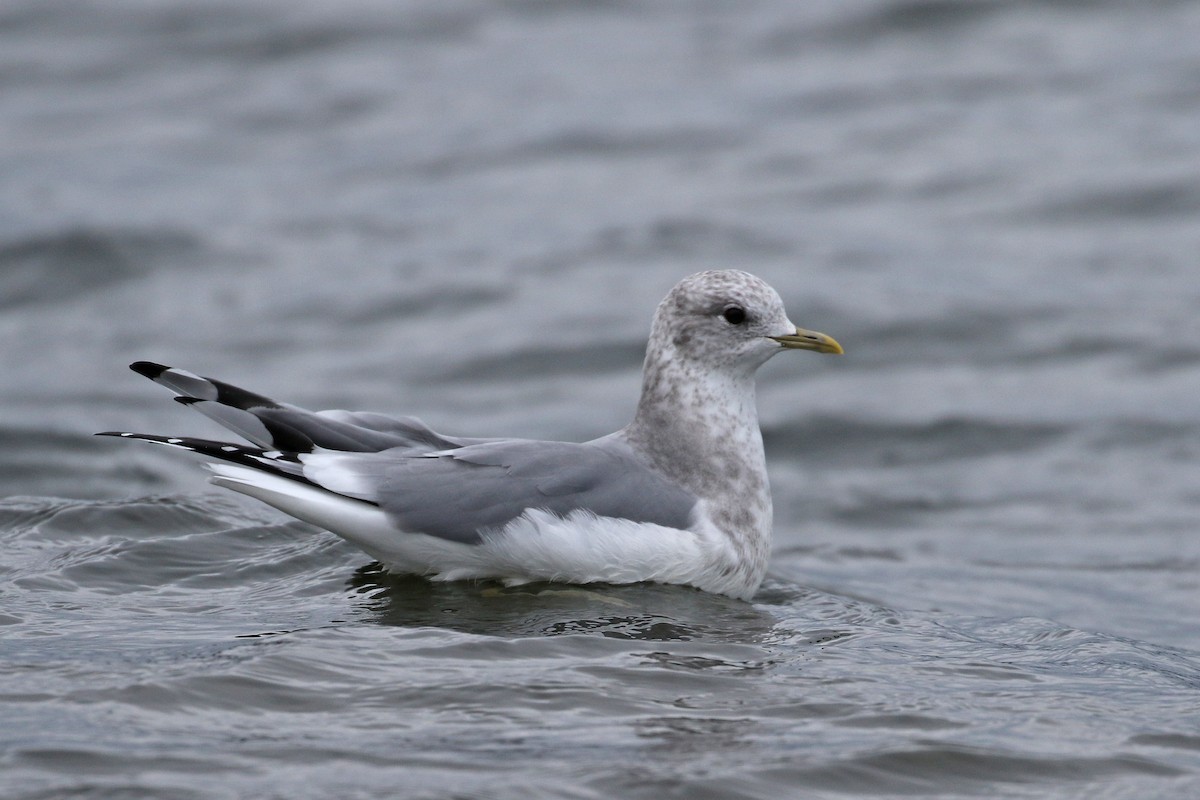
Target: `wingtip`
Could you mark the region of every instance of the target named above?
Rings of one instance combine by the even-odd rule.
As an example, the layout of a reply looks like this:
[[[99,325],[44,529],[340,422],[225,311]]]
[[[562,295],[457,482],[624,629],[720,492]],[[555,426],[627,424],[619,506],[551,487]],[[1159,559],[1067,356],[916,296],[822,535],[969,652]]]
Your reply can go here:
[[[170,368],[167,366],[153,362],[147,361],[138,361],[128,365],[131,370],[152,380],[156,379],[164,372]]]
[[[102,432],[97,432],[92,435],[96,436],[119,437],[129,438],[135,435],[128,432],[114,431],[106,431]]]
[[[178,395],[172,398],[172,399],[177,402],[184,405],[192,405],[198,403],[203,402],[202,398],[198,398],[184,395]]]

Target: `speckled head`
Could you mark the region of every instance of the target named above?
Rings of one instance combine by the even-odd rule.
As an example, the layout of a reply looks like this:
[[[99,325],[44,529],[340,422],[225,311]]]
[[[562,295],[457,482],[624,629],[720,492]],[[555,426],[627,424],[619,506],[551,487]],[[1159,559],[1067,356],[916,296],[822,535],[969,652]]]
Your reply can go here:
[[[789,319],[779,294],[759,277],[737,270],[698,272],[681,280],[659,304],[652,327],[651,346],[681,361],[702,364],[709,368],[752,372],[783,349],[805,349],[838,354],[842,348],[828,336],[798,329]]]

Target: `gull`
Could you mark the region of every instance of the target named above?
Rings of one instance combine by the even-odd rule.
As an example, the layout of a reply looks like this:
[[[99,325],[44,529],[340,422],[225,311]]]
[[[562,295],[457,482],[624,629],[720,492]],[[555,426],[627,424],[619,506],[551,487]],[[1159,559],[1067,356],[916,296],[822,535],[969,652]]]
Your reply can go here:
[[[123,432],[97,434],[148,441],[197,453],[209,460],[211,483],[249,496],[348,540],[393,572],[446,581],[492,579],[511,585],[537,581],[623,584],[641,582],[680,584],[741,599],[751,598],[764,578],[770,554],[772,503],[755,400],[755,371],[777,353],[796,350],[840,355],[844,349],[831,337],[793,325],[777,292],[761,279],[740,270],[698,272],[678,282],[657,307],[645,356],[641,394],[632,423],[617,432],[583,443],[506,438],[470,438],[438,434],[415,418],[338,410],[313,412],[179,369],[139,360],[130,368],[176,393],[175,400],[198,411],[252,444]]]

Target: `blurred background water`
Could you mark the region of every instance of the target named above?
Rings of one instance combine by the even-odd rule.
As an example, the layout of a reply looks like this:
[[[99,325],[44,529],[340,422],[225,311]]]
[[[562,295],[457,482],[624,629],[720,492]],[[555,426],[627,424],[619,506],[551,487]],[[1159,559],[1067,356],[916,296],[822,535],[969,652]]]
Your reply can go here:
[[[0,789],[3,797],[782,797],[786,796],[1193,797],[1200,793],[1200,265],[1200,4],[1175,0],[828,0],[269,2],[8,0],[0,9],[0,466]],[[660,296],[685,273],[729,266],[753,271],[778,288],[796,322],[837,336],[847,356],[779,358],[761,373],[759,399],[776,503],[775,554],[769,581],[752,605],[667,586],[501,588],[392,578],[340,540],[208,488],[193,461],[161,450],[88,437],[99,429],[214,434],[124,365],[138,358],[175,364],[299,404],[414,414],[447,433],[586,439],[621,427],[633,412],[648,321]]]

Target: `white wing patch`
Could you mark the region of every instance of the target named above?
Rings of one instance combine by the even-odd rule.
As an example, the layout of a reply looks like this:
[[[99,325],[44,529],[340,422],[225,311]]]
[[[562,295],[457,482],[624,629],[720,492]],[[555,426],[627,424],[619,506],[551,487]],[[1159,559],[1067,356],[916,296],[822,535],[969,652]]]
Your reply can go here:
[[[297,455],[303,466],[303,474],[309,480],[333,492],[361,500],[375,502],[377,494],[374,484],[362,468],[369,457],[361,453],[343,453],[335,451],[317,449],[313,453]]]

